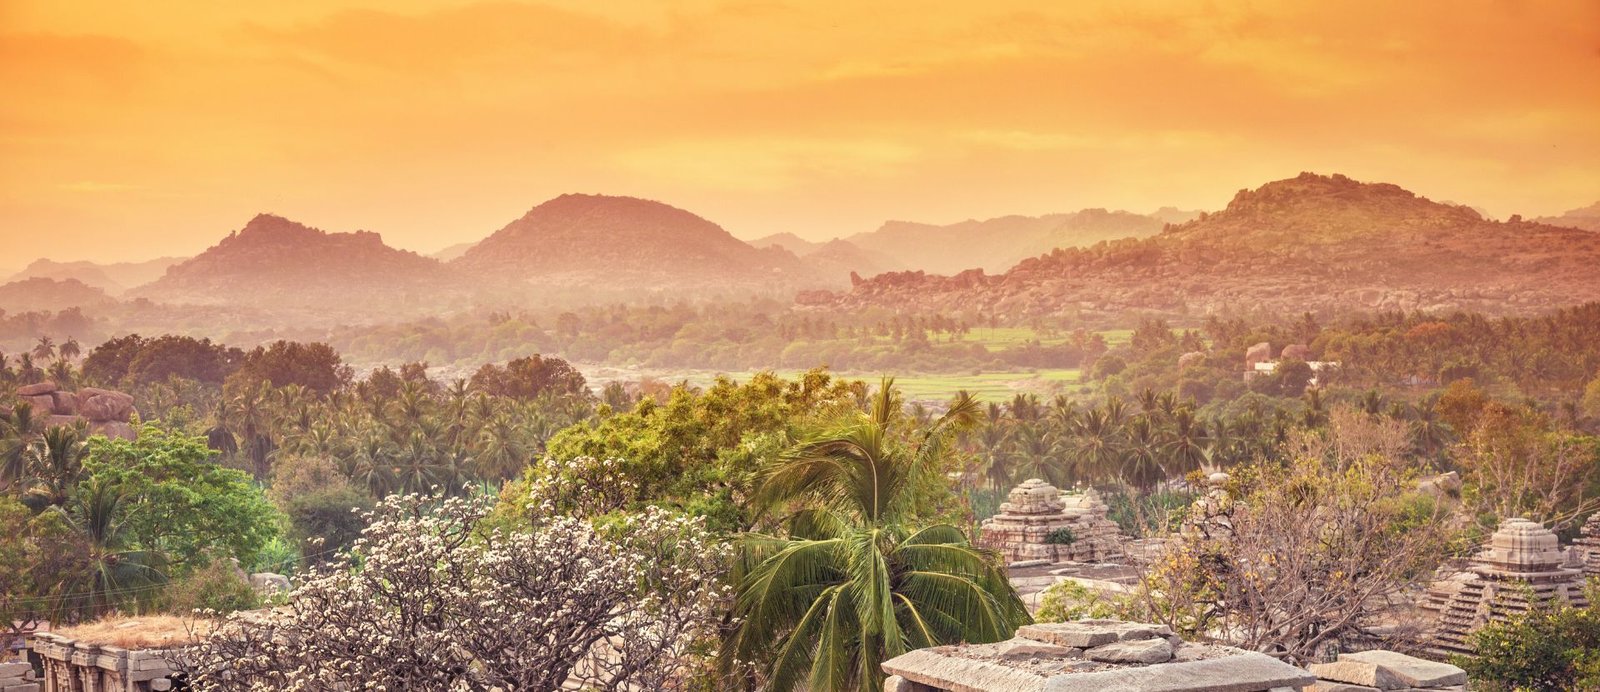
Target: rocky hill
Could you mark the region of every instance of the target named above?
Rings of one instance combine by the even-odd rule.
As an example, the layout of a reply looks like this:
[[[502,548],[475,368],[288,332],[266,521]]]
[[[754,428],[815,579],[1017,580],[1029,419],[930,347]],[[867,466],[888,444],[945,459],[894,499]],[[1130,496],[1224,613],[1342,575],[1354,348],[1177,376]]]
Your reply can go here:
[[[1600,201],[1586,207],[1567,211],[1559,216],[1541,217],[1532,220],[1537,223],[1575,228],[1596,232],[1600,232]]]
[[[275,215],[261,214],[205,252],[169,268],[160,279],[130,292],[129,296],[170,304],[235,306],[280,311],[309,311],[321,317],[391,316],[393,311],[413,312],[443,306],[459,295],[461,282],[440,262],[385,245],[379,235],[371,232],[329,233]]]
[[[1148,237],[1161,231],[1165,222],[1152,216],[1100,209],[1086,209],[1078,212],[1031,217],[1013,215],[984,220],[970,220],[948,225],[938,225],[891,220],[875,231],[851,236],[846,240],[859,247],[894,259],[896,268],[949,274],[975,268],[991,272],[1005,271],[1023,259],[1065,247],[1086,247],[1102,241],[1130,237]]]
[[[851,275],[874,275],[900,266],[896,260],[880,253],[869,251],[845,240],[836,238],[825,242],[808,241],[790,233],[781,233],[749,241],[751,245],[760,248],[777,246],[795,255],[815,272],[821,275],[830,287],[849,287]]]
[[[35,311],[58,311],[69,308],[95,309],[114,304],[115,300],[104,291],[76,279],[58,279],[35,277],[10,282],[0,286],[0,311],[15,313]]]
[[[167,268],[181,261],[179,257],[164,257],[142,262],[100,263],[85,261],[58,262],[48,259],[37,259],[7,280],[12,281],[34,278],[44,278],[61,280],[72,279],[114,295],[119,295],[127,290],[153,281],[161,276]]]
[[[567,194],[542,203],[465,252],[450,266],[485,282],[509,282],[546,291],[579,290],[600,294],[640,291],[696,294],[735,293],[820,286],[821,279],[792,253],[780,247],[757,248],[738,239],[714,223],[689,212],[659,202],[620,196]]]
[[[1600,300],[1600,285],[1594,267],[1600,264],[1600,234],[1513,219],[1504,223],[1486,220],[1470,208],[1433,202],[1396,186],[1307,173],[1238,193],[1225,210],[1174,226],[1151,238],[1113,241],[1085,249],[1066,248],[1022,262],[1002,275],[968,272],[947,277],[911,271],[877,276],[832,301],[839,306],[874,305],[948,311],[973,310],[1011,316],[1075,312],[1094,315],[1139,310],[1191,316],[1223,311],[1263,311],[1285,315],[1327,309],[1469,309],[1500,313]]]

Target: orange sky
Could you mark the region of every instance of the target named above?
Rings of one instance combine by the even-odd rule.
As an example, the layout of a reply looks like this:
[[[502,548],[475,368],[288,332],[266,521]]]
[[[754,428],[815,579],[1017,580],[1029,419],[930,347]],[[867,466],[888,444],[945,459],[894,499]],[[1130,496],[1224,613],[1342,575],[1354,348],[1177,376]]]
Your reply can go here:
[[[1600,2],[1593,0],[1402,2],[1008,2],[768,2],[457,2],[422,0],[245,3],[162,0],[0,0],[0,268],[36,258],[115,260],[197,252],[259,211],[271,211],[329,230],[375,229],[397,246],[425,251],[483,237],[539,202],[566,191],[644,195],[698,212],[745,238],[784,230],[815,238],[870,230],[888,218],[935,221],[1102,206],[1147,211],[1162,205],[1217,209],[1238,189],[1309,170],[1393,182],[1434,198],[1479,205],[1496,215],[1554,213],[1600,200]]]

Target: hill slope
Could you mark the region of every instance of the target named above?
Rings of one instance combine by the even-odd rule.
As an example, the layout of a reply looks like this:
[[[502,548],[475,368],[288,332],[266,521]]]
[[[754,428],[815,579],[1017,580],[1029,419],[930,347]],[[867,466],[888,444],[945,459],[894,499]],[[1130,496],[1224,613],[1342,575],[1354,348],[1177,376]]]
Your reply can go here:
[[[399,309],[413,311],[440,304],[452,294],[453,275],[440,262],[385,245],[378,234],[369,232],[329,233],[273,215],[262,214],[200,255],[171,267],[160,279],[130,292],[129,296],[176,304],[241,306],[273,310],[313,310],[326,315],[362,314]]]
[[[114,295],[155,280],[161,276],[167,268],[181,261],[179,257],[164,257],[142,262],[100,263],[85,261],[59,262],[43,258],[36,260],[7,280],[14,281],[32,278],[44,278],[60,280],[72,279]]]
[[[599,293],[641,291],[737,292],[818,285],[820,279],[792,254],[778,246],[758,249],[738,239],[714,223],[689,212],[656,201],[605,195],[567,194],[542,203],[462,254],[450,266],[488,281],[505,281],[549,289],[585,290]]]
[[[1154,217],[1101,209],[1086,209],[1078,212],[1034,217],[1013,215],[984,220],[970,220],[948,225],[938,225],[891,220],[875,231],[850,236],[847,240],[863,249],[894,258],[899,269],[913,269],[947,274],[977,267],[989,272],[1005,271],[1021,260],[1063,247],[1085,247],[1101,241],[1129,237],[1146,237],[1161,231],[1165,222]]]
[[[1143,310],[1194,316],[1213,312],[1262,310],[1283,315],[1325,309],[1472,309],[1495,313],[1600,300],[1600,283],[1593,268],[1600,264],[1600,234],[1534,223],[1488,221],[1469,208],[1433,202],[1393,185],[1362,183],[1340,176],[1306,174],[1239,192],[1225,210],[1179,225],[1148,239],[1110,242],[1087,249],[1065,249],[1024,261],[1001,276],[970,272],[951,277],[902,272],[873,278],[834,302],[843,305],[881,305],[915,309],[974,310],[1013,316],[1072,312],[1097,313]]]
[[[74,307],[89,309],[104,307],[117,302],[100,288],[88,285],[76,279],[55,279],[43,277],[34,277],[8,282],[0,286],[0,311],[15,313],[35,311],[57,311]]]
[[[1576,228],[1589,231],[1600,232],[1600,201],[1594,204],[1583,208],[1570,210],[1558,216],[1534,218],[1535,223]]]

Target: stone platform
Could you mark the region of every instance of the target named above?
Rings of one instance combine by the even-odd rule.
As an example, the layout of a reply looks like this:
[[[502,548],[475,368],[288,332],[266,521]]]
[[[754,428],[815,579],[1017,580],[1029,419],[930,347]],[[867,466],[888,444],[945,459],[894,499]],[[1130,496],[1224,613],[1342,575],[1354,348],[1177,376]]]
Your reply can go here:
[[[882,667],[889,676],[885,692],[1072,692],[1085,689],[1103,692],[1288,692],[1305,688],[1317,681],[1310,673],[1265,655],[1224,646],[1185,643],[1165,626],[1107,620],[1086,620],[1067,623],[1022,626],[1014,639],[994,644],[945,646],[913,651],[885,662]]]

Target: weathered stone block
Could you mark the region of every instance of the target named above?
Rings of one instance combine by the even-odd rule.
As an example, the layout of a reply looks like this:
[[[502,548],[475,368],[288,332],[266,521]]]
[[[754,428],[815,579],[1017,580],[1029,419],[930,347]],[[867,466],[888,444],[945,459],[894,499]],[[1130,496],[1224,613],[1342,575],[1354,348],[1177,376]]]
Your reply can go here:
[[[1016,634],[1020,637],[1067,647],[1091,648],[1119,641],[1120,636],[1115,632],[1099,626],[1070,622],[1061,623],[1030,625],[1020,628]]]
[[[1378,664],[1346,659],[1342,656],[1337,662],[1308,665],[1308,670],[1322,680],[1359,685],[1385,690],[1396,690],[1408,687],[1406,683]]]
[[[1377,650],[1339,655],[1339,662],[1353,661],[1379,666],[1405,685],[1413,687],[1438,687],[1454,685],[1465,685],[1468,681],[1466,672],[1457,666],[1418,658],[1386,650]]]
[[[1085,656],[1092,660],[1111,663],[1135,663],[1150,664],[1163,663],[1172,659],[1174,653],[1171,645],[1164,639],[1125,640],[1090,649],[1085,652]]]

